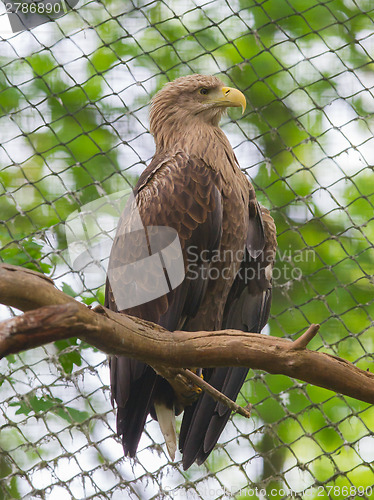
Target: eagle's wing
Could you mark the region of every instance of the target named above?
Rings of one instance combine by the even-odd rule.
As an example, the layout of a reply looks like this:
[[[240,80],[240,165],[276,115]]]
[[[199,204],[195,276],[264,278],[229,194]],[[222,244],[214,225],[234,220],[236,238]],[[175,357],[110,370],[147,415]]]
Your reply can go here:
[[[268,211],[260,207],[252,196],[249,209],[249,221],[245,257],[231,289],[226,303],[222,327],[223,329],[230,328],[251,332],[260,332],[265,325],[269,316],[271,297],[271,273],[276,246],[275,225]],[[195,404],[185,409],[180,434],[179,447],[183,455],[183,466],[186,471],[195,460],[201,465],[206,459],[214,447],[230,416],[231,412],[224,404],[215,402],[208,394],[204,393]],[[210,370],[204,370],[204,377],[212,385],[231,399],[235,401],[248,373],[248,368],[223,367]]]
[[[171,156],[155,156],[148,168],[142,174],[135,189],[136,200],[142,222],[145,228],[152,226],[166,226],[174,228],[178,233],[186,265],[186,249],[192,246],[198,255],[207,250],[212,252],[219,248],[222,231],[222,203],[219,185],[220,177],[201,160],[181,152]],[[172,388],[148,366],[141,362],[123,357],[113,356],[110,361],[112,398],[117,403],[117,430],[122,439],[125,454],[134,457],[147,416],[150,412],[154,415],[153,405],[155,398],[167,400],[173,398]],[[179,286],[165,295],[141,305],[121,311],[157,323],[171,331],[183,327],[184,322],[195,315],[204,296],[207,280],[197,278],[184,280]],[[122,270],[129,261],[134,262],[143,257],[141,244],[136,245],[136,236],[132,241],[131,249],[132,255],[125,255],[129,247],[124,247],[124,238],[119,236],[126,232],[120,225],[126,223],[122,220],[119,224],[117,234],[112,247],[108,273],[112,270],[113,279],[124,287],[132,285]],[[118,311],[116,300],[112,290],[111,283],[107,280],[105,304],[112,310]],[[153,286],[160,277],[156,274],[146,277]]]

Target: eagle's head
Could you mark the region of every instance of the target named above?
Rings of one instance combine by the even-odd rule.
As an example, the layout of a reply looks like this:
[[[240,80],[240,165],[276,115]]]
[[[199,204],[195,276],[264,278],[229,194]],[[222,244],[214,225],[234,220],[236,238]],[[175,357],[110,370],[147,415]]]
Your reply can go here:
[[[244,113],[246,102],[244,95],[239,90],[224,86],[223,82],[217,77],[197,74],[181,77],[165,85],[153,98],[151,102],[150,119],[150,127],[151,131],[155,136],[161,124],[167,124],[171,131],[175,127],[179,128],[187,124],[198,125],[202,123],[210,125],[217,126],[223,113],[227,107],[241,107]]]

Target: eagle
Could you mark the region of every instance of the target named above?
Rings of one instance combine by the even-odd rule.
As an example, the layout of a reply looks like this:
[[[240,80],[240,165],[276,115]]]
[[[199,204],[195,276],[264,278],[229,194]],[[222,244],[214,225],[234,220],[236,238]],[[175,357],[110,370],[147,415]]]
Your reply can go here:
[[[150,101],[150,129],[155,141],[156,151],[149,165],[140,176],[133,192],[136,208],[144,228],[170,228],[178,235],[184,270],[183,278],[177,286],[168,288],[166,293],[140,304],[123,305],[115,291],[135,290],[134,276],[127,276],[128,263],[139,261],[144,255],[139,231],[128,232],[127,228],[133,209],[120,219],[110,254],[104,304],[110,309],[156,323],[170,331],[211,331],[230,329],[260,333],[268,320],[272,288],[272,271],[276,246],[276,232],[274,222],[267,209],[259,205],[252,185],[240,168],[232,147],[219,125],[220,119],[228,107],[246,107],[245,97],[239,90],[225,86],[217,76],[194,74],[180,77],[166,84]],[[125,456],[134,457],[147,419],[150,414],[160,425],[170,457],[174,460],[177,447],[175,415],[184,412],[179,434],[179,446],[185,471],[195,462],[201,465],[212,451],[230,416],[230,409],[196,388],[194,396],[183,404],[170,383],[145,363],[121,356],[111,356],[110,362],[112,403],[117,406],[117,431],[122,440]],[[191,368],[207,382],[234,401],[237,397],[249,370],[244,367],[226,367],[198,369],[191,358]],[[144,267],[142,286],[154,287],[161,277]],[[135,235],[129,244],[125,236]]]

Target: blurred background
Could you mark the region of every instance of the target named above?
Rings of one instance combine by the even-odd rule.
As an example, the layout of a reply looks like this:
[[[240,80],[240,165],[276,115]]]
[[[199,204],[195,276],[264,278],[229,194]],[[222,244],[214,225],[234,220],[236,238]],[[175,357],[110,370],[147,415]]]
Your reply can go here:
[[[65,220],[77,209],[107,194],[114,195],[134,184],[155,150],[148,128],[148,101],[165,82],[192,73],[214,74],[246,94],[248,105],[243,117],[236,108],[221,122],[243,169],[254,184],[260,202],[271,210],[278,229],[278,249],[271,316],[264,333],[294,339],[312,323],[322,324],[311,348],[348,359],[364,370],[373,371],[374,160],[374,64],[373,2],[369,0],[242,0],[82,1],[70,12],[55,21],[24,32],[11,33],[3,3],[0,7],[0,260],[40,271],[54,279],[57,287],[88,305],[103,303],[103,274],[72,268],[66,252]],[[135,460],[124,459],[121,445],[115,434],[115,417],[110,400],[107,356],[75,338],[5,358],[0,363],[0,499],[42,498],[46,499],[257,498],[288,498],[291,490],[301,498],[374,498],[374,410],[370,405],[285,377],[252,370],[239,398],[240,404],[253,403],[252,419],[234,415],[205,465],[183,472],[179,460],[171,465],[157,424],[149,421]],[[20,312],[0,305],[0,318],[5,319]]]

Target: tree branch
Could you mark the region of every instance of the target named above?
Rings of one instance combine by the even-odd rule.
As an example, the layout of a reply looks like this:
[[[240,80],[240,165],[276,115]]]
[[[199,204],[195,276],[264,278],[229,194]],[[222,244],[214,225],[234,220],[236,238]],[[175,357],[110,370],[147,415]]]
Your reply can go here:
[[[132,357],[151,365],[174,385],[181,382],[175,375],[185,376],[184,368],[190,366],[208,367],[229,366],[245,366],[275,374],[283,374],[373,404],[374,400],[374,377],[372,373],[361,370],[351,363],[341,358],[324,353],[308,350],[307,345],[319,329],[318,325],[311,325],[307,331],[293,343],[286,339],[232,330],[209,332],[170,332],[155,324],[126,315],[112,312],[101,306],[91,309],[56,289],[51,281],[39,273],[15,266],[0,265],[0,302],[28,312],[0,323],[0,357],[60,339],[76,336],[107,353]]]
[[[202,389],[209,394],[216,400],[224,404],[233,411],[238,413],[247,418],[249,418],[251,414],[250,411],[250,404],[246,408],[242,408],[226,396],[217,390],[197,375],[190,370],[186,369],[181,369],[181,374],[192,381],[195,385]],[[182,376],[179,373],[177,376],[178,377]]]

